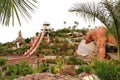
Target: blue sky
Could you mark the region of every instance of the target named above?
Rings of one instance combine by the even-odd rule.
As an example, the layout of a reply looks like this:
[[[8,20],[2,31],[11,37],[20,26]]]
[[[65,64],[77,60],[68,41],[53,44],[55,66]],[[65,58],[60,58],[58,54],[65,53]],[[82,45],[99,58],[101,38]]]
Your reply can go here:
[[[64,26],[63,22],[66,21],[66,26],[72,26],[74,23],[74,21],[78,21],[79,22],[79,26],[78,24],[77,28],[89,27],[87,26],[90,24],[92,27],[101,25],[102,24],[98,21],[94,24],[92,23],[86,23],[83,18],[77,17],[75,13],[71,13],[67,11],[72,7],[74,3],[78,2],[89,1],[95,1],[93,0],[38,0],[39,2],[40,3],[36,6],[39,8],[37,8],[32,16],[33,16],[31,20],[28,21],[30,22],[26,22],[23,18],[22,21],[22,26],[20,27],[17,22],[16,22],[14,27],[10,26],[8,27],[0,25],[0,42],[2,42],[3,43],[12,41],[16,39],[18,35],[19,30],[23,31],[22,32],[23,37],[25,38],[35,36],[33,35],[37,32],[40,32],[40,30],[42,26],[42,25],[45,21],[50,22],[52,28],[56,29],[55,30],[59,29],[64,28]],[[96,0],[96,2],[100,1],[101,0]]]

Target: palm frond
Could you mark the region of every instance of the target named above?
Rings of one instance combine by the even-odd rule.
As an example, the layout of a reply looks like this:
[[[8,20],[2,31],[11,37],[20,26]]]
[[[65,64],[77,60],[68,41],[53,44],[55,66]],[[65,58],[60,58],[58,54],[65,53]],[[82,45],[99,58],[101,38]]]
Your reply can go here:
[[[102,8],[93,2],[87,2],[85,3],[78,3],[74,4],[74,7],[73,7],[68,11],[72,12],[76,12],[76,14],[78,14],[86,20],[87,18],[87,21],[94,22],[96,18],[101,21],[101,22],[107,26],[109,24],[105,23],[109,20],[106,19],[107,17],[103,15],[107,15],[103,13],[105,12],[101,10]]]
[[[113,4],[113,2],[110,3],[106,0],[104,2],[100,2],[97,4],[91,2],[83,3],[77,3],[73,6],[75,7],[72,7],[69,11],[71,12],[75,12],[85,19],[87,19],[89,21],[95,21],[95,17],[96,18],[102,22],[109,30],[111,33],[112,31],[110,27],[113,26],[115,25],[113,25],[114,21],[117,22],[117,21],[114,20],[114,16],[116,20],[116,17],[114,13],[115,9],[114,11],[113,6],[116,4]]]
[[[15,16],[16,16],[19,23],[21,26],[21,20],[20,22],[21,17],[19,16],[21,16],[25,19],[27,20],[32,18],[30,17],[32,17],[30,13],[35,11],[33,10],[36,8],[35,4],[38,3],[37,0],[0,0],[0,22],[4,25],[10,26],[9,25],[12,20],[12,24],[14,27],[14,22]]]
[[[85,3],[78,3],[74,4],[74,8],[73,6],[69,11],[72,12],[76,12],[76,14],[78,14],[82,17],[87,20],[89,19],[89,21],[93,21],[94,23],[95,19],[96,11],[95,7],[96,9],[95,5],[96,6],[94,2],[92,3],[87,2]]]
[[[99,2],[96,7],[96,8],[91,7],[92,4],[89,3],[85,4],[86,3],[77,4],[77,7],[76,5],[70,9],[71,12],[75,12],[83,15],[80,16],[84,16],[83,17],[88,19],[90,22],[90,20],[95,18],[96,17],[98,19],[107,27],[108,31],[110,31],[112,33],[116,40],[117,43],[118,55],[120,61],[120,0],[102,0],[102,2]],[[94,3],[93,5],[95,5]],[[94,8],[94,12],[93,10]]]

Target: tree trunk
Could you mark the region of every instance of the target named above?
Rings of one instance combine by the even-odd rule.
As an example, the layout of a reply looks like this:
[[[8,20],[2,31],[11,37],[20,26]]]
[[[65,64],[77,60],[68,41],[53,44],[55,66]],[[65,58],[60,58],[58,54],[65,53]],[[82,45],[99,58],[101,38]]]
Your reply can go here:
[[[118,56],[118,60],[120,60],[120,44],[118,44],[117,50]]]

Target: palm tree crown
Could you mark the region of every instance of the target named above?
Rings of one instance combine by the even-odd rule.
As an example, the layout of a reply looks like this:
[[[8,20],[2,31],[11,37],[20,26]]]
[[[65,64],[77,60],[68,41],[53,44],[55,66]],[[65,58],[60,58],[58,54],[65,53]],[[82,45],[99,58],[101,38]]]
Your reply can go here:
[[[33,12],[34,10],[35,7],[36,9],[35,3],[38,3],[37,0],[0,0],[0,22],[4,25],[10,26],[9,25],[11,20],[12,22],[13,27],[14,25],[15,16],[16,16],[19,23],[21,26],[20,16],[19,18],[20,15],[18,14],[22,14],[21,15],[25,20],[26,18],[26,20],[31,18],[31,16],[30,12]]]
[[[88,20],[89,21],[95,21],[97,19],[99,20],[107,27],[108,31],[112,33],[116,40],[118,44],[118,48],[119,54],[120,56],[120,50],[119,52],[120,46],[120,0],[104,0],[103,2],[103,0],[97,4],[95,4],[95,2],[78,3],[76,3],[72,8],[71,7],[69,11],[71,12],[75,12],[81,16],[85,18],[84,19]]]

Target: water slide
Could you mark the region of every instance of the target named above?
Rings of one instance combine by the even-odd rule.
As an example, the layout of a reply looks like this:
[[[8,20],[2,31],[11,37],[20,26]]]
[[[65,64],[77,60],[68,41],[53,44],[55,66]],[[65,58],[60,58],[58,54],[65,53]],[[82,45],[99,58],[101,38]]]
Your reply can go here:
[[[35,39],[30,49],[25,52],[24,55],[25,57],[29,57],[34,54],[35,51],[41,42],[44,36],[45,32],[46,31],[41,31],[43,32],[39,33],[38,37]]]

